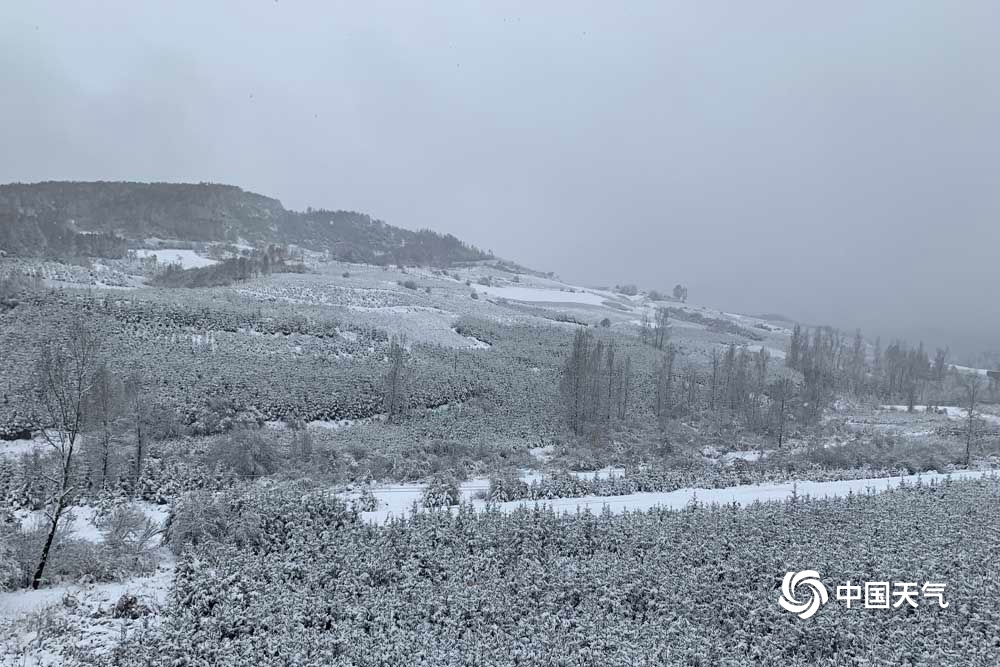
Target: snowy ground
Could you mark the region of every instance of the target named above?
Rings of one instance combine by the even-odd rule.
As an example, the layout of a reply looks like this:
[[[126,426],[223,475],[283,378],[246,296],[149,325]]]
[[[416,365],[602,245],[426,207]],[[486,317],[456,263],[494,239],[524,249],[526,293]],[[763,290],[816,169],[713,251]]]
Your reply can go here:
[[[784,350],[773,347],[769,347],[762,344],[750,344],[746,347],[751,351],[758,353],[766,349],[771,359],[775,359],[784,360],[786,356],[786,352]]]
[[[67,664],[74,653],[81,652],[105,654],[125,635],[137,631],[146,620],[146,616],[136,619],[114,617],[115,604],[125,595],[135,596],[140,604],[148,608],[150,618],[165,604],[173,579],[175,564],[164,551],[164,557],[154,574],[122,582],[81,585],[71,585],[0,594],[0,667],[53,666]]]
[[[460,334],[456,328],[452,327],[451,330],[457,335],[461,336],[468,341],[468,349],[489,349],[493,346],[486,342],[478,339],[473,336]]]
[[[988,369],[975,368],[959,365],[951,365],[951,368],[956,371],[968,374],[973,374],[983,376],[987,376],[988,372]]]
[[[963,420],[968,418],[968,409],[954,406],[940,406],[936,408],[932,407],[929,413],[928,406],[922,405],[915,405],[913,409],[913,413],[930,414],[935,414],[934,409],[942,411],[943,415],[952,420]],[[987,412],[982,412],[977,408],[975,415],[977,418],[992,424],[1000,425],[1000,416]],[[902,405],[883,405],[881,409],[894,412],[909,412],[908,406]]]
[[[161,248],[156,250],[140,249],[135,251],[137,259],[144,259],[152,256],[156,256],[158,264],[172,264],[179,265],[182,269],[197,268],[201,268],[213,265],[217,263],[216,261],[202,256],[190,249],[166,248]]]
[[[23,439],[8,441],[0,441],[0,457],[8,456],[15,457],[31,453],[36,450],[40,450],[44,451],[48,446],[44,438],[37,437],[30,439]]]
[[[600,306],[610,298],[580,289],[576,291],[511,286],[507,287],[499,287],[476,285],[477,291],[498,298],[503,298],[511,300],[538,303],[576,303]]]
[[[540,505],[551,507],[557,511],[575,512],[581,510],[601,511],[605,507],[614,512],[639,511],[655,508],[683,509],[693,502],[704,504],[738,504],[742,506],[758,502],[787,500],[793,496],[818,498],[827,497],[841,497],[853,494],[875,493],[898,487],[902,483],[908,484],[941,482],[949,478],[955,480],[977,478],[995,473],[975,471],[963,471],[950,474],[932,473],[899,477],[817,482],[811,481],[791,481],[783,483],[736,486],[720,489],[685,488],[669,492],[641,493],[619,496],[592,496],[556,499],[543,502],[529,501],[516,501],[493,504],[504,511],[510,511],[518,507]],[[388,519],[408,516],[415,502],[419,505],[424,484],[406,484],[372,489],[379,504],[378,510],[362,514],[365,519],[373,523],[382,523]],[[474,496],[489,488],[488,479],[474,479],[461,484],[462,499],[480,509],[488,504]]]
[[[0,666],[66,665],[77,652],[103,654],[115,645],[123,635],[136,630],[162,607],[172,584],[175,564],[171,554],[164,546],[157,553],[160,562],[155,572],[148,576],[134,577],[122,582],[70,584],[0,593]],[[87,505],[72,508],[73,520],[68,523],[72,537],[95,542],[103,541],[103,537],[92,522],[96,509]],[[139,618],[115,618],[114,607],[124,595],[133,595],[148,612]],[[138,507],[159,525],[163,525],[169,512],[167,507],[137,502]],[[39,519],[38,513],[23,512],[18,514],[23,526]]]
[[[68,537],[96,543],[103,541],[103,536],[95,524],[97,508],[87,505],[69,507],[61,519],[62,525],[60,529]],[[141,511],[158,526],[164,526],[170,509],[164,505],[156,505],[146,502],[134,502],[134,506]],[[44,512],[40,510],[32,511],[20,510],[13,513],[21,522],[22,528],[28,529],[47,522]]]

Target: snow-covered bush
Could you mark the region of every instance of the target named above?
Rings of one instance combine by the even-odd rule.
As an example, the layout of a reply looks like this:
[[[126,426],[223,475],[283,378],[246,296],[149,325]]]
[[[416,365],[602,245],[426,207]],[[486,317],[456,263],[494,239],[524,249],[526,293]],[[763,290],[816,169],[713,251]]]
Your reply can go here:
[[[548,664],[629,666],[638,664],[843,665],[857,656],[877,655],[884,664],[997,664],[1000,649],[995,640],[1000,610],[985,601],[1000,593],[993,571],[983,568],[1000,548],[1000,531],[985,530],[1000,510],[1000,483],[996,479],[918,487],[834,500],[798,499],[793,503],[612,514],[558,514],[548,510],[423,512],[379,526],[331,521],[319,513],[292,513],[288,538],[242,549],[232,544],[204,544],[181,557],[166,619],[150,635],[125,642],[125,664],[210,664],[253,665],[302,664],[359,665],[409,664],[419,654],[427,665],[465,665],[472,655],[478,665]],[[922,597],[916,609],[865,610],[832,600],[807,624],[775,603],[785,571],[817,569],[827,584],[848,580],[946,581],[947,610]],[[242,498],[269,517],[289,511],[288,496]],[[962,544],[963,558],[955,558],[955,544]]]
[[[151,572],[155,567],[157,562],[155,551],[160,542],[161,530],[159,526],[137,507],[131,504],[119,503],[104,513],[99,513],[96,518],[96,527],[101,531],[103,539],[101,546],[108,559],[118,570],[118,576],[123,577],[131,574]]]
[[[259,478],[273,473],[277,465],[277,453],[272,439],[273,435],[258,428],[241,428],[216,441],[216,448],[208,457],[218,461],[241,478]]]
[[[451,475],[442,473],[434,476],[429,482],[422,493],[421,504],[425,507],[445,507],[459,504],[461,500],[461,494],[458,481]]]
[[[327,534],[357,521],[357,510],[322,487],[315,488],[303,483],[270,486],[255,484],[218,493],[200,492],[187,493],[176,502],[167,523],[165,539],[175,553],[182,553],[189,548],[209,544],[233,545],[238,548],[265,551],[282,549],[287,542],[309,536],[313,540],[317,534]]]
[[[515,471],[498,477],[491,477],[489,481],[489,487],[487,495],[488,499],[495,502],[504,502],[521,499],[529,497],[529,489],[528,484],[521,479]]]
[[[180,553],[187,545],[197,545],[205,541],[220,540],[227,534],[229,514],[223,499],[210,492],[204,491],[192,491],[181,496],[173,505],[164,530],[164,539],[175,553]]]
[[[358,496],[352,499],[351,504],[351,508],[358,512],[371,512],[377,510],[379,503],[377,498],[369,488],[365,488],[360,492]]]

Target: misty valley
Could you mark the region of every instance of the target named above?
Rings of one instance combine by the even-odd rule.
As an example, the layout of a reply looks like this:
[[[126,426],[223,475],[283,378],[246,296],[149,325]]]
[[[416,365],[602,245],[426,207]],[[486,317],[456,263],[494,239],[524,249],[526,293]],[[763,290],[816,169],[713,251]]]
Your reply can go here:
[[[0,6],[0,667],[1000,667],[1000,203],[1000,1],[852,3],[751,2],[421,2],[32,0]]]
[[[841,664],[845,656],[883,649],[900,661],[997,654],[997,614],[980,596],[996,584],[982,567],[1000,547],[995,518],[1000,500],[1000,386],[995,373],[915,343],[711,308],[679,282],[672,288],[575,285],[432,232],[409,233],[359,214],[286,211],[275,201],[221,185],[49,184],[0,187],[4,256],[0,261],[0,468],[3,652],[15,664],[323,664],[634,664],[758,662],[780,656],[783,664]],[[826,608],[805,642],[796,637],[796,619],[774,604],[785,570],[947,579],[949,608],[919,608],[902,617]],[[905,634],[915,623],[934,632]]]

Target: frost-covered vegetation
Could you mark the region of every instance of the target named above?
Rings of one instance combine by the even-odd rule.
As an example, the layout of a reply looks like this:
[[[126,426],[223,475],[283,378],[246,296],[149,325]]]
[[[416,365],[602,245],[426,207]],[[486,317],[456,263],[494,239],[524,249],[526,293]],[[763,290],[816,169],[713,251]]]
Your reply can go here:
[[[412,231],[392,226],[361,213],[346,211],[309,210],[303,213],[286,210],[279,201],[232,186],[211,183],[49,182],[26,184],[17,183],[0,185],[0,247],[10,254],[29,256],[79,255],[122,258],[127,250],[126,240],[143,240],[149,237],[219,242],[246,239],[257,242],[307,245],[346,261],[394,264],[413,263],[447,266],[456,262],[484,260],[489,255],[453,237],[428,230]]]
[[[755,662],[756,650],[787,663],[839,663],[869,634],[888,647],[900,629],[862,614],[824,630],[827,641],[795,642],[771,598],[784,567],[849,563],[853,576],[897,563],[880,550],[863,564],[834,538],[833,555],[811,560],[819,536],[848,521],[913,546],[921,512],[930,531],[962,530],[946,539],[983,538],[972,530],[979,513],[945,528],[943,517],[965,501],[995,506],[995,481],[838,502],[597,517],[513,509],[521,501],[585,502],[650,507],[665,493],[689,494],[743,485],[850,480],[1000,467],[1000,395],[980,372],[950,365],[946,351],[849,336],[827,327],[809,330],[775,319],[734,315],[653,293],[578,287],[510,263],[469,257],[444,269],[420,260],[426,252],[443,260],[453,242],[425,234],[408,261],[343,262],[337,256],[369,258],[373,245],[322,252],[228,239],[225,243],[174,241],[196,268],[166,268],[150,259],[0,260],[0,584],[33,601],[78,585],[105,587],[54,613],[28,604],[47,625],[35,636],[14,619],[11,633],[55,641],[65,662],[89,660],[88,651],[69,650],[90,616],[121,620],[126,637],[101,635],[101,658],[116,664],[189,658],[192,665],[304,653],[303,664],[393,664],[416,654],[427,664],[456,664],[475,654],[485,664],[621,664]],[[739,568],[761,573],[761,599],[719,590],[714,621],[696,597],[709,589],[709,564],[723,583]],[[374,221],[321,211],[301,215],[303,234],[327,224],[399,240]],[[156,601],[167,595],[175,555],[182,559],[170,609],[162,615],[159,602],[130,602],[120,585],[149,581]],[[932,635],[951,641],[957,619],[926,615],[920,621],[932,628],[911,653],[926,661]],[[412,502],[419,515],[384,526],[371,525]],[[940,543],[912,577],[945,563]],[[120,619],[99,610],[112,597],[126,608]],[[893,512],[908,517],[897,533],[883,525]],[[659,583],[670,575],[683,589],[675,598]],[[240,620],[228,613],[241,605],[253,609]],[[501,501],[509,517],[482,508]]]
[[[1000,533],[991,527],[1000,508],[1000,490],[995,479],[910,488],[880,495],[756,505],[746,509],[719,507],[613,515],[560,515],[541,509],[505,513],[466,509],[422,513],[378,527],[358,523],[349,507],[325,496],[293,489],[231,493],[214,509],[180,506],[172,531],[191,525],[172,540],[181,555],[174,590],[162,625],[115,648],[110,664],[264,665],[277,664],[378,665],[412,663],[441,665],[594,664],[756,664],[841,665],[866,660],[888,664],[991,664],[1000,659],[995,598],[1000,592],[995,576],[983,567],[1000,548]],[[816,568],[829,583],[873,578],[890,581],[947,581],[945,610],[926,601],[916,609],[869,610],[831,601],[807,625],[775,604],[784,571]]]

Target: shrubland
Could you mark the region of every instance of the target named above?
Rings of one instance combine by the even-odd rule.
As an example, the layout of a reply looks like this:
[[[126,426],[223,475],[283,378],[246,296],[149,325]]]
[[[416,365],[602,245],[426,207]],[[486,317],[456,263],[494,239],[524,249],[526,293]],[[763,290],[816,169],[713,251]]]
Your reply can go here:
[[[108,664],[264,665],[277,664],[378,665],[408,663],[443,665],[590,664],[614,665],[667,664],[990,664],[1000,659],[996,628],[1000,620],[990,600],[1000,593],[995,577],[983,567],[1000,548],[1000,533],[990,528],[1000,507],[1000,487],[995,479],[910,487],[877,495],[753,505],[743,509],[728,506],[618,514],[557,514],[545,509],[423,512],[376,527],[358,522],[348,507],[326,496],[289,489],[234,491],[221,498],[218,518],[188,538],[173,540],[180,557],[174,590],[162,624],[125,642],[103,661]],[[918,608],[865,609],[832,600],[806,623],[776,604],[785,571],[818,570],[828,587],[867,580],[945,582],[947,609],[921,598]],[[182,502],[174,522],[191,512]]]

